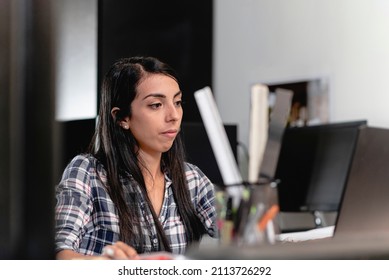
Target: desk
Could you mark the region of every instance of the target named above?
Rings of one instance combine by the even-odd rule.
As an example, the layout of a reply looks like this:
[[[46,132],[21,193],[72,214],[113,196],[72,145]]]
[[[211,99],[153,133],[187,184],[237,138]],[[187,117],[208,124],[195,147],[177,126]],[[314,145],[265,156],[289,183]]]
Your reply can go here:
[[[332,259],[336,260],[347,259],[353,260],[360,259],[389,259],[389,233],[373,233],[368,235],[354,235],[346,237],[337,237],[300,242],[292,243],[277,243],[273,245],[239,246],[229,246],[225,247],[219,246],[210,246],[207,248],[190,248],[185,256],[190,259],[233,259],[242,260],[246,259],[287,260],[305,260],[312,259],[316,260],[327,259]]]

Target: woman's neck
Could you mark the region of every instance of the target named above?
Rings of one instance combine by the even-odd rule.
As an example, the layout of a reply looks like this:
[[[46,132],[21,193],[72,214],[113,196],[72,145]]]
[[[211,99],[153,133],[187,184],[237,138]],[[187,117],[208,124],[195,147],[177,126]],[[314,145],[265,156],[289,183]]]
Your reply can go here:
[[[154,181],[162,175],[161,166],[161,159],[162,155],[161,153],[155,154],[151,154],[143,152],[145,151],[140,150],[138,155],[138,159],[141,163],[141,168],[144,179],[147,181],[151,180]]]
[[[164,197],[164,193],[165,185],[164,175],[161,169],[161,154],[153,155],[148,154],[140,151],[138,157],[138,158],[141,163],[141,169],[143,176],[148,197],[153,208],[157,216],[159,216],[162,206]]]

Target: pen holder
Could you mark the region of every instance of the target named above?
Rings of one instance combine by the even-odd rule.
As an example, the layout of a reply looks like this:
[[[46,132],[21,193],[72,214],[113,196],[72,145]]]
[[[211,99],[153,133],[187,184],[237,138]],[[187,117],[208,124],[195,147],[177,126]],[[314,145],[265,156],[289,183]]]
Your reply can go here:
[[[255,184],[245,184],[241,194],[239,205],[235,208],[232,203],[232,198],[224,191],[220,191],[216,193],[216,204],[218,219],[218,225],[221,246],[232,245],[243,246],[253,244],[275,244],[276,236],[280,232],[278,218],[279,207],[278,203],[277,182],[268,181]]]
[[[279,222],[279,208],[277,186],[277,182],[267,182],[263,183],[250,185],[250,209],[246,219],[245,225],[242,232],[236,237],[240,240],[239,243],[243,245],[260,244],[274,244],[276,240],[276,235],[280,233]]]
[[[222,191],[218,191],[216,194],[216,200],[217,222],[217,227],[219,232],[219,236],[220,244],[224,246],[230,245],[233,241],[234,231],[234,221],[233,216],[232,197],[228,196],[227,192]]]

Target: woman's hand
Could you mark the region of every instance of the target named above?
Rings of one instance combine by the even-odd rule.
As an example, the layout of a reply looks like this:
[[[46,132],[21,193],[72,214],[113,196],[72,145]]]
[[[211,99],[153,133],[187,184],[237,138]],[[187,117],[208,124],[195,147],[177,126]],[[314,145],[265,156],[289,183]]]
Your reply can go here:
[[[118,241],[112,245],[108,245],[103,248],[103,250],[102,257],[106,257],[108,259],[112,259],[121,260],[126,259],[133,260],[140,259],[138,254],[134,248],[124,243],[125,242]]]
[[[85,255],[75,252],[71,250],[63,250],[57,253],[56,259],[61,260],[72,260],[70,259],[77,260],[112,260],[117,259],[115,260],[132,259],[130,260],[140,259],[138,254],[134,248],[120,241],[119,241],[111,245],[104,246],[102,255],[98,256],[91,256]]]

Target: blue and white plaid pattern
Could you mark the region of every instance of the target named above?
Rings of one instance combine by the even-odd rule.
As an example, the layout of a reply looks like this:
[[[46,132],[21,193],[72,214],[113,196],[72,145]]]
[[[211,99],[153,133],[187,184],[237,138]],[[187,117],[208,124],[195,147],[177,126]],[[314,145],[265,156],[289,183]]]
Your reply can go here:
[[[105,245],[112,244],[119,240],[119,221],[117,211],[105,188],[107,181],[106,170],[92,155],[78,155],[68,165],[56,190],[56,250],[70,249],[86,255],[99,255]],[[214,197],[214,188],[212,184],[199,168],[186,162],[185,167],[187,180],[193,205],[208,234],[212,237],[217,237],[215,204]],[[176,254],[183,254],[187,246],[184,227],[177,209],[171,185],[172,183],[165,173],[166,182],[165,189],[165,196],[159,218],[170,244],[172,252]],[[134,241],[131,245],[139,252],[150,252],[160,250],[155,224],[150,211],[140,191],[138,184],[133,179],[123,178],[122,182],[126,195],[137,195],[136,205],[130,205],[130,210],[136,207],[141,214],[140,218],[142,234],[146,237],[142,245]]]

